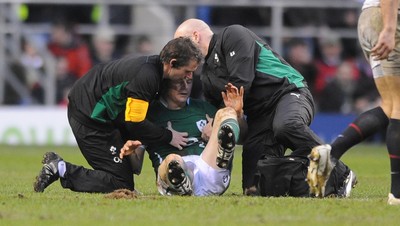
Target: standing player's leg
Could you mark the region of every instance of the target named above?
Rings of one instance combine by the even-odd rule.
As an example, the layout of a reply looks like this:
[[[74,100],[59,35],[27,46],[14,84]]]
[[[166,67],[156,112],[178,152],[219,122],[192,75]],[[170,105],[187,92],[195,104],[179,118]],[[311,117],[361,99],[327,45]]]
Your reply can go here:
[[[373,134],[387,127],[389,121],[381,107],[376,107],[361,114],[351,123],[348,126],[334,141],[331,145],[321,145],[313,148],[309,157],[311,161],[308,174],[307,179],[313,194],[323,194],[322,190],[324,186],[330,178],[331,169],[339,163],[340,164],[339,160],[343,154],[349,150],[350,148],[364,140]],[[346,183],[343,191],[344,197],[348,197],[352,188],[354,187],[357,182],[355,175],[351,170],[346,179],[350,183]]]
[[[390,191],[388,199],[388,204],[393,205],[400,205],[400,138],[400,92],[398,88],[400,85],[400,74],[390,75],[375,79],[376,84],[382,98],[382,106],[384,110],[389,112],[389,124],[387,130],[386,139],[386,143],[390,161],[391,177],[391,184]]]

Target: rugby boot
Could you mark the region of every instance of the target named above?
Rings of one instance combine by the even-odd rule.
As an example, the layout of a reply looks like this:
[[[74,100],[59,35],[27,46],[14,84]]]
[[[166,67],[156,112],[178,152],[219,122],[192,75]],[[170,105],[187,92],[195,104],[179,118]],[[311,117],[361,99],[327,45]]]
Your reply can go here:
[[[310,194],[320,198],[324,197],[326,183],[330,175],[333,168],[333,165],[330,159],[331,146],[327,144],[314,147],[308,157],[310,161],[307,174],[307,182],[310,188]]]
[[[228,124],[222,124],[218,132],[218,145],[219,143],[218,149],[217,158],[216,162],[218,167],[226,169],[228,168],[230,164],[233,157],[236,141],[235,135],[232,127]]]
[[[191,195],[193,194],[193,190],[191,180],[188,173],[186,173],[185,167],[180,164],[178,160],[172,160],[168,165],[168,172],[167,176],[170,183],[170,190],[169,192],[181,195]]]
[[[36,178],[36,180],[34,184],[34,191],[38,192],[42,192],[51,184],[55,181],[59,179],[58,166],[58,162],[63,160],[59,155],[53,152],[48,152],[44,154],[42,162],[43,166],[39,174]]]
[[[338,190],[338,196],[343,198],[347,198],[350,197],[351,192],[354,187],[355,187],[358,182],[356,175],[353,171],[350,170],[349,173],[346,178],[344,182],[342,187]]]

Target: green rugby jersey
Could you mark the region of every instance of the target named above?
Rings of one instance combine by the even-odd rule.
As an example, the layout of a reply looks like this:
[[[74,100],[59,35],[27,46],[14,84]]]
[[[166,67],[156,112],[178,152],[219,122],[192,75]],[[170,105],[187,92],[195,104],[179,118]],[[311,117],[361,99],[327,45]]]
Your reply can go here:
[[[210,117],[214,117],[217,109],[206,101],[189,98],[185,107],[178,110],[170,110],[163,105],[160,101],[156,101],[150,105],[149,111],[147,117],[148,120],[161,127],[167,128],[167,122],[170,121],[174,130],[181,132],[188,132],[189,144],[181,151],[171,145],[159,143],[148,144],[146,149],[152,162],[153,168],[157,172],[158,167],[162,161],[168,154],[175,153],[182,156],[187,155],[200,155],[202,152],[206,144],[202,141],[201,136],[203,127],[207,124],[206,115],[207,113]]]

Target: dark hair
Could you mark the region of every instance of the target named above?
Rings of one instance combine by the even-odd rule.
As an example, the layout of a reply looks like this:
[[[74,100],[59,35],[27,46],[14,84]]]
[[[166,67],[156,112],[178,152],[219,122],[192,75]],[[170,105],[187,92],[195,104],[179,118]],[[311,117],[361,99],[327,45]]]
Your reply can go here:
[[[162,62],[168,62],[173,59],[177,59],[174,65],[176,68],[188,65],[191,60],[194,60],[198,63],[200,63],[202,59],[202,55],[201,52],[197,46],[192,42],[190,38],[186,37],[180,37],[172,40],[167,43],[164,47],[160,53],[160,58]]]

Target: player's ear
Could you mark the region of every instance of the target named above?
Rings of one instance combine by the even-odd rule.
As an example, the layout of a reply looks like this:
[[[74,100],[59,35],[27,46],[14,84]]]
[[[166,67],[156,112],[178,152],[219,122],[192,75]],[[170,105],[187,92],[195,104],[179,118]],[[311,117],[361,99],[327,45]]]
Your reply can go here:
[[[177,68],[177,60],[175,59],[171,59],[170,64],[171,67],[173,68]]]
[[[195,30],[192,34],[191,40],[195,43],[198,44],[200,41],[199,42],[200,38],[200,32],[196,31]]]

